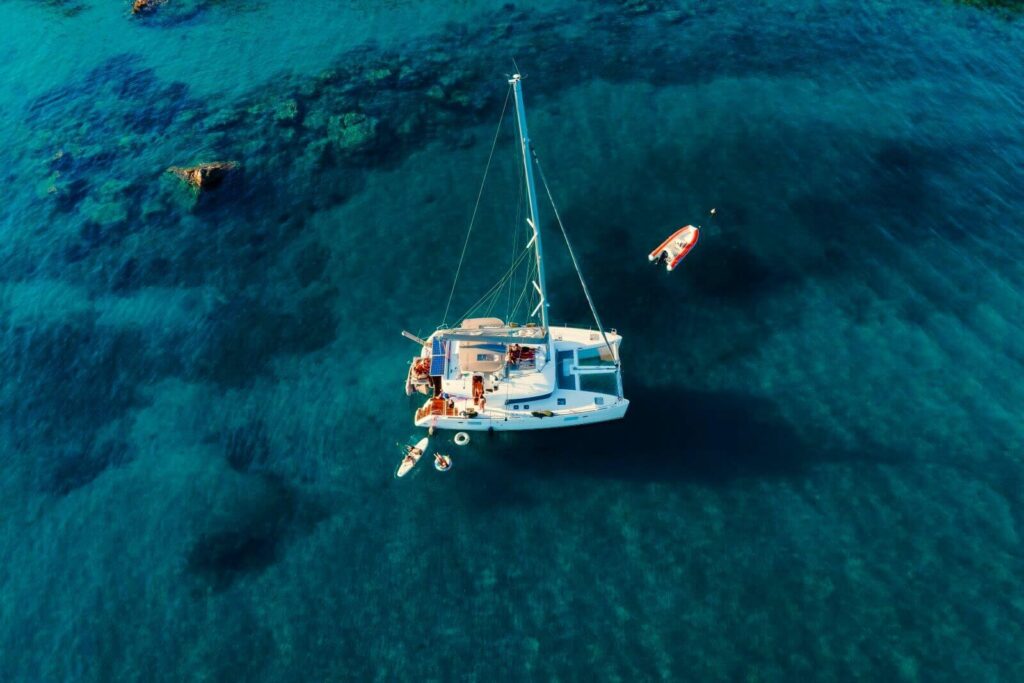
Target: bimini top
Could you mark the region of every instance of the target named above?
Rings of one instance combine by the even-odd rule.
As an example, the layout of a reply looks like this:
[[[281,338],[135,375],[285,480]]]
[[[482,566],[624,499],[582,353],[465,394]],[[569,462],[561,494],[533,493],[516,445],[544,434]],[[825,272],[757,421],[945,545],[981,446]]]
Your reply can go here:
[[[506,359],[506,346],[502,344],[496,344],[480,342],[462,342],[459,347],[459,369],[464,372],[479,373],[490,373],[497,372],[504,367]]]
[[[506,325],[501,319],[492,317],[486,317],[484,318],[469,318],[464,320],[461,326],[462,329],[502,328]]]
[[[508,344],[517,343],[522,344],[541,345],[547,343],[547,334],[545,328],[533,326],[522,327],[516,326],[506,326],[504,322],[497,318],[478,318],[464,320],[461,327],[442,331],[438,334],[447,340],[473,341],[494,344]]]

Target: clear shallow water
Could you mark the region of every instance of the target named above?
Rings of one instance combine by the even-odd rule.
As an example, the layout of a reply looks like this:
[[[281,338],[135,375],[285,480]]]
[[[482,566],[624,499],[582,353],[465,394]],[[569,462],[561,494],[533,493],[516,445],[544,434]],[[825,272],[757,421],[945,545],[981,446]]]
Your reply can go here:
[[[4,680],[217,680],[663,678],[1010,680],[1020,678],[1022,591],[1021,261],[1022,169],[1020,23],[943,3],[716,3],[632,12],[608,2],[524,14],[481,3],[356,5],[296,15],[293,3],[203,3],[142,25],[119,8],[84,1],[76,14],[25,1],[0,4],[2,23],[19,28],[3,50],[1,157],[7,195],[0,217],[0,358],[3,364],[0,481],[0,677]],[[443,478],[428,468],[397,484],[395,443],[412,434],[401,374],[412,350],[398,329],[430,330],[442,310],[450,279],[430,273],[429,257],[454,265],[514,53],[525,70],[532,132],[605,321],[624,333],[630,417],[605,429],[474,440]],[[702,219],[712,205],[720,212],[685,267],[670,276],[649,269],[642,255],[673,225]],[[162,169],[206,158],[237,158],[243,171],[197,202]],[[587,320],[565,259],[549,238],[554,315],[571,323]],[[329,118],[361,111],[379,122],[367,147],[347,148]],[[498,234],[508,209],[498,192],[485,195],[483,226]],[[494,188],[513,186],[515,169],[508,153],[495,166]]]

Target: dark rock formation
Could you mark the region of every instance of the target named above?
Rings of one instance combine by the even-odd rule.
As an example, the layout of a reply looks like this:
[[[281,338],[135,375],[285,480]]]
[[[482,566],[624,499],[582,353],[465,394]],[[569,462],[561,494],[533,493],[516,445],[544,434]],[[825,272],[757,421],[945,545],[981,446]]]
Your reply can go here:
[[[168,173],[172,173],[196,189],[211,189],[217,187],[223,180],[229,172],[238,166],[237,162],[230,161],[228,162],[211,162],[188,167],[179,167],[173,166],[167,169]]]
[[[1007,16],[1016,15],[1024,12],[1024,0],[956,0],[961,4],[1000,12]]]
[[[133,0],[131,11],[132,14],[141,14],[153,11],[159,5],[167,0]]]

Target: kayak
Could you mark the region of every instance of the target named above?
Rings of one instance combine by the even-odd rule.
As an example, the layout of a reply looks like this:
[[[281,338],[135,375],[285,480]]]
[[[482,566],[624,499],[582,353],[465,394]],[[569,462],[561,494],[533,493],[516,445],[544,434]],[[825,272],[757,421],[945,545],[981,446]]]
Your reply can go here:
[[[671,272],[686,256],[696,244],[699,237],[699,229],[692,225],[687,225],[674,233],[649,254],[649,262],[659,262],[664,259],[667,271]]]
[[[404,476],[415,467],[427,448],[428,444],[428,438],[421,438],[408,452],[399,465],[394,475],[399,478]]]

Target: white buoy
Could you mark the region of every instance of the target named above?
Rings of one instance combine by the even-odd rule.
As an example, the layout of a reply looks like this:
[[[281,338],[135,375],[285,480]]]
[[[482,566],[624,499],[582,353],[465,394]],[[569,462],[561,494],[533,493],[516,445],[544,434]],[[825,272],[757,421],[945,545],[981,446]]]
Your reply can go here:
[[[463,446],[469,443],[470,437],[467,432],[458,432],[454,438],[454,443],[459,446]]]

